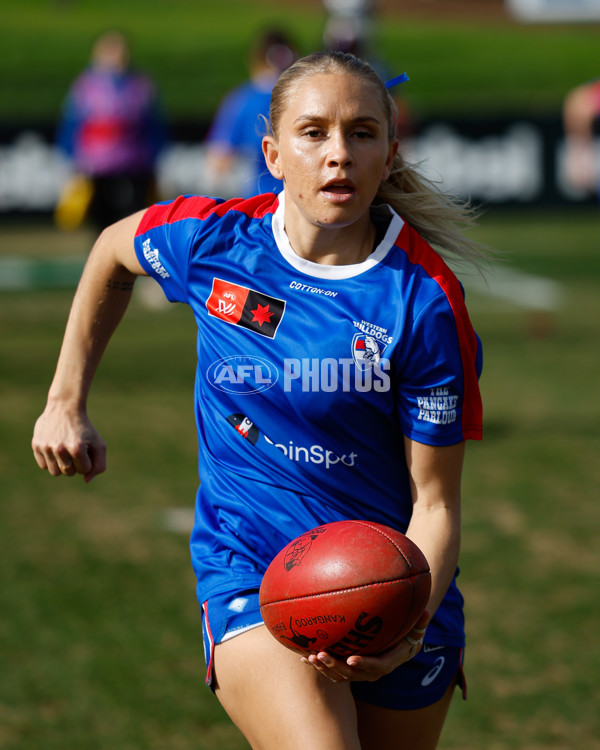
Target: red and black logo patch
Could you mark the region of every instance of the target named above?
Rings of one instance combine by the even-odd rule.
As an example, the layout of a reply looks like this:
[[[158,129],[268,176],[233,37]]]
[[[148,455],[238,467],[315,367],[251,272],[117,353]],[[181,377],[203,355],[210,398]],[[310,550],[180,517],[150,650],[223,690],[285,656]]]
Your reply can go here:
[[[229,422],[241,436],[253,445],[255,445],[258,440],[260,434],[258,429],[245,415],[237,413],[239,414],[233,414],[227,417],[228,424]]]
[[[231,324],[241,326],[266,337],[274,338],[284,313],[286,301],[277,298],[271,297],[254,290],[214,277],[211,293],[206,304],[209,314]]]

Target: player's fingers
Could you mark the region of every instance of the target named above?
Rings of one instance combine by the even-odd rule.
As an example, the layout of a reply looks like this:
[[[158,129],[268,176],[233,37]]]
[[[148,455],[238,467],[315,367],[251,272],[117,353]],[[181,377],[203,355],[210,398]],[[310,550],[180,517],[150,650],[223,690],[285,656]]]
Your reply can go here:
[[[329,677],[335,681],[343,681],[348,680],[350,676],[350,672],[347,665],[342,661],[336,659],[326,652],[319,652],[316,657],[318,663],[324,667],[324,671]]]
[[[354,671],[357,679],[372,681],[392,671],[398,666],[416,656],[422,648],[425,629],[416,627],[411,632],[392,648],[385,652],[375,656],[353,655],[348,658],[347,663]]]
[[[40,450],[34,445],[33,448],[34,457],[40,469],[46,470],[48,467],[44,453]]]
[[[53,476],[71,476],[76,473],[76,469],[72,459],[64,456],[58,457],[53,454],[46,455],[46,461],[48,472]]]
[[[404,640],[409,646],[409,659],[417,655],[423,646],[424,638],[427,628],[428,623],[430,619],[430,613],[426,609],[417,622],[404,638]]]
[[[55,476],[59,476],[61,473],[52,448],[47,445],[45,441],[38,440],[35,431],[31,443],[34,457],[39,467],[43,470],[47,470],[50,475]]]
[[[422,634],[420,637],[416,638],[411,635],[407,635],[404,639],[409,645],[409,649],[408,658],[411,659],[417,655],[421,649],[423,644],[423,639]]]
[[[92,461],[90,455],[90,446],[86,443],[73,452],[72,457],[72,463],[77,473],[85,475],[92,469]]]
[[[351,676],[350,679],[362,681],[374,681],[388,673],[401,663],[399,660],[395,662],[379,656],[366,656],[352,655],[347,661]]]
[[[62,467],[69,465],[65,462],[61,462],[55,451],[51,448],[46,446],[36,446],[34,448],[34,456],[40,468],[47,470],[51,476],[60,476],[62,473]]]
[[[50,442],[37,439],[35,432],[32,441],[32,447],[35,459],[39,467],[48,471],[52,476],[69,475],[75,473],[75,468],[73,459],[71,453],[65,444],[61,443],[54,445]]]
[[[431,619],[431,615],[430,611],[425,609],[415,624],[413,630],[421,631],[424,632],[428,625]]]
[[[48,471],[51,476],[73,476],[77,474],[82,474],[88,482],[97,474],[105,470],[106,466],[105,455],[106,447],[102,440],[101,445],[95,446],[84,444],[73,449],[69,449],[62,445],[52,449],[42,449],[34,446],[34,457],[39,467]]]
[[[62,475],[62,471],[57,461],[53,455],[46,455],[46,466],[48,473],[52,476],[57,477]]]
[[[77,473],[75,452],[63,445],[60,445],[54,452],[54,456],[59,473],[65,476],[72,476]]]
[[[302,661],[307,664],[312,666],[326,678],[335,683],[349,680],[349,670],[345,668],[343,663],[336,660],[327,653],[322,652],[318,654],[311,654],[307,657],[302,657]]]
[[[85,482],[88,483],[97,475],[105,471],[106,469],[106,445],[102,439],[101,439],[94,443],[89,445],[87,452],[86,470],[80,473],[83,473]]]

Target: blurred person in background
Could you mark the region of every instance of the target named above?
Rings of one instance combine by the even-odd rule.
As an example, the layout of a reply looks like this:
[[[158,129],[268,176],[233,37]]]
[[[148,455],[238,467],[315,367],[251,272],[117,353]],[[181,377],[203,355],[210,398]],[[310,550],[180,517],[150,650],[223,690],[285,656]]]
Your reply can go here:
[[[597,191],[600,196],[600,173],[595,145],[595,129],[600,118],[600,78],[580,85],[571,90],[565,98],[563,105],[563,123],[566,140],[566,175],[569,181],[574,187],[587,192]]]
[[[155,172],[157,159],[167,141],[166,123],[158,100],[157,89],[150,77],[132,68],[130,46],[123,32],[112,30],[100,35],[93,45],[90,64],[73,82],[64,102],[57,133],[57,144],[71,162],[74,178],[66,187],[62,201],[76,200],[77,189],[80,196],[87,194],[89,205],[81,206],[80,221],[86,215],[99,230],[155,201]],[[57,209],[57,222],[68,224],[69,205],[61,205]]]
[[[375,22],[374,18],[375,6],[372,2],[330,0],[324,4],[329,13],[323,32],[323,46],[326,51],[337,51],[353,55],[369,63],[384,82],[391,78],[389,66],[375,51],[374,34]],[[416,123],[410,108],[405,98],[399,96],[396,89],[393,96],[398,115],[397,120],[397,137],[401,140],[415,133]]]
[[[328,3],[324,4],[329,11],[329,15],[326,21],[323,33],[323,42],[325,50],[330,50],[348,53],[367,61],[376,71],[384,81],[389,77],[387,67],[374,53],[372,40],[374,24],[371,7],[357,10],[353,12],[346,12]]]
[[[268,192],[279,193],[283,183],[273,177],[266,168],[262,148],[262,138],[266,135],[272,89],[280,74],[297,59],[297,50],[289,37],[284,31],[273,28],[261,33],[252,47],[248,64],[250,77],[248,81],[235,88],[225,96],[218,108],[206,139],[207,153],[207,183],[218,192],[224,182],[229,180],[233,172],[240,171],[240,162],[244,162],[250,166],[250,176],[240,179],[241,184],[236,185],[236,194],[245,197]]]

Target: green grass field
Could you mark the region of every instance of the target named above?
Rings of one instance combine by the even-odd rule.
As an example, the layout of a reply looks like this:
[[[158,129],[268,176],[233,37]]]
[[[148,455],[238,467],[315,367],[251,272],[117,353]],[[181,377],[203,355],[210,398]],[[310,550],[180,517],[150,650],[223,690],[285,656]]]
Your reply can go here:
[[[194,326],[187,308],[147,309],[138,295],[110,347],[94,388],[90,411],[109,445],[109,470],[87,487],[79,479],[52,479],[38,469],[30,453],[30,439],[53,369],[73,289],[39,289],[3,293],[0,299],[0,471],[2,478],[0,596],[0,746],[5,750],[106,749],[231,750],[246,747],[204,685],[200,622],[185,534],[165,526],[168,510],[191,507],[196,484],[195,435],[191,409],[194,362]],[[485,440],[470,446],[465,476],[462,586],[467,599],[469,700],[455,701],[441,747],[465,750],[596,750],[600,747],[598,630],[600,559],[599,371],[600,267],[597,244],[599,217],[594,211],[550,215],[499,212],[483,216],[477,235],[504,254],[507,266],[562,282],[563,305],[540,326],[540,315],[467,288],[473,320],[484,341]],[[42,224],[0,229],[1,253],[82,261],[87,247],[87,235],[62,235]]]

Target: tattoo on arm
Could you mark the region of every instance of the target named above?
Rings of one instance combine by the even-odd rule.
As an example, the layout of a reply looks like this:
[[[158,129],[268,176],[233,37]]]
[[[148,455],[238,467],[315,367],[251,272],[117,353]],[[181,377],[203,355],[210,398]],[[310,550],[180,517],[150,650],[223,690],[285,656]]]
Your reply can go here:
[[[107,283],[107,290],[114,291],[130,291],[133,289],[134,281],[121,281],[117,280],[109,279]]]

